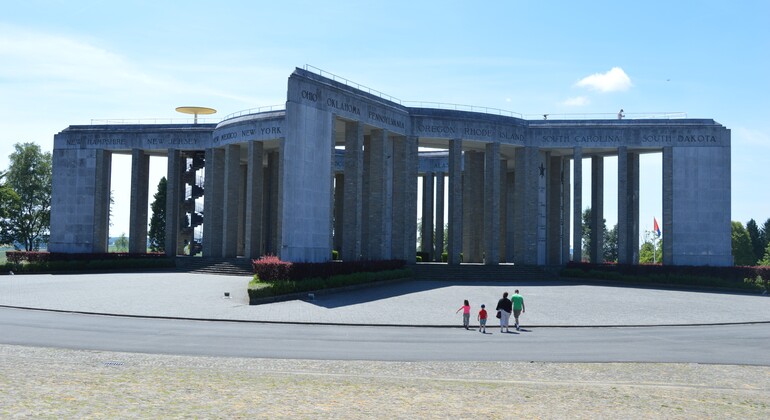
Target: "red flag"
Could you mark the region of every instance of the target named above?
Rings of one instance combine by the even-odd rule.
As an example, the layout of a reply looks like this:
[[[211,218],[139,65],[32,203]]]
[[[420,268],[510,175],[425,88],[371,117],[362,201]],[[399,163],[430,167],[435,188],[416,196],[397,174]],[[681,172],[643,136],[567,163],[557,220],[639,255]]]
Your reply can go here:
[[[657,221],[655,217],[654,218],[654,226],[653,230],[657,237],[660,237],[661,235],[661,231]]]

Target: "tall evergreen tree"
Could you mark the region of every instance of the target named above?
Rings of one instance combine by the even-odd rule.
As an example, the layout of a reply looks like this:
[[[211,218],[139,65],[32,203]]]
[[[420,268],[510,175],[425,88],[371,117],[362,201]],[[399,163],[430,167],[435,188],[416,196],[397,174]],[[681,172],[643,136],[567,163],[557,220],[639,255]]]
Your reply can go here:
[[[763,242],[758,226],[754,219],[750,219],[746,226],[746,230],[749,236],[751,244],[754,257],[754,261],[751,265],[756,265],[756,262],[763,258],[765,245]]]
[[[150,250],[153,252],[165,252],[166,207],[167,181],[165,177],[162,177],[158,185],[157,192],[153,195],[154,200],[151,204],[151,215],[148,235],[150,244]]]
[[[765,249],[768,245],[770,245],[770,219],[769,217],[759,229],[760,239]]]
[[[740,221],[732,221],[732,254],[734,258],[734,265],[739,266],[745,266],[752,265],[756,262],[751,245],[748,233]]]
[[[603,244],[603,254],[605,262],[618,262],[618,234],[617,223],[612,229],[608,230],[605,229]]]
[[[606,224],[606,219],[602,219],[601,228],[603,243],[602,256],[603,260],[608,262],[617,261],[617,229],[613,228],[614,232],[608,231]],[[582,247],[583,261],[588,261],[590,260],[591,238],[592,227],[591,229],[592,209],[589,207],[584,210],[582,216],[582,228],[583,242]],[[603,261],[596,261],[596,263],[600,263]],[[594,263],[595,261],[589,261]]]

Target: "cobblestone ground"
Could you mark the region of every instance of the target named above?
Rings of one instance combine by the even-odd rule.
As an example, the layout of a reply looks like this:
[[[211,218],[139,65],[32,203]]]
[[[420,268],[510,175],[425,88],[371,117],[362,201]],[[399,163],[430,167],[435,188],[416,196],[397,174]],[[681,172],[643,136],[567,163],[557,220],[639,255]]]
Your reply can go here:
[[[373,362],[215,358],[50,349],[2,345],[0,349],[0,418],[425,418],[770,418],[770,367],[681,364],[585,364],[486,362]]]

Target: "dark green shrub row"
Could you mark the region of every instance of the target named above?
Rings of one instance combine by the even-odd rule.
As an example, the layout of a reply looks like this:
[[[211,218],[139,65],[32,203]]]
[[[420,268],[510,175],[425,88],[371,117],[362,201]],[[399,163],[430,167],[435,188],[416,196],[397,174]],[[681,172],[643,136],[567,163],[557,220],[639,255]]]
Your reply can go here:
[[[64,261],[60,260],[50,261],[39,261],[20,264],[6,263],[2,271],[13,271],[19,273],[50,272],[73,271],[84,271],[130,269],[159,269],[174,268],[175,264],[174,260],[170,258],[162,258],[149,259],[144,258],[140,259],[124,259],[102,260],[78,260]]]
[[[271,297],[295,293],[321,290],[325,289],[342,287],[410,277],[413,275],[410,269],[400,269],[398,270],[392,270],[376,272],[363,272],[341,275],[337,275],[326,278],[310,278],[299,281],[288,280],[270,281],[272,282],[261,281],[255,275],[255,279],[250,282],[248,291],[250,298],[260,298]]]
[[[406,265],[403,260],[352,261],[334,261],[318,263],[293,263],[281,261],[276,256],[266,256],[251,262],[255,274],[263,281],[289,280],[298,281],[315,278],[328,278],[333,276],[365,272],[374,272],[403,269]]]
[[[6,257],[9,262],[19,264],[26,261],[30,263],[37,262],[68,261],[81,261],[108,260],[110,261],[128,259],[134,260],[141,259],[164,259],[167,257],[162,253],[70,253],[50,252],[28,251],[6,251]]]
[[[760,276],[758,281],[747,279],[736,280],[732,278],[721,278],[713,276],[691,275],[682,270],[642,270],[643,274],[628,274],[623,272],[604,269],[576,267],[568,266],[560,271],[560,276],[565,277],[594,279],[636,283],[699,286],[725,288],[738,290],[759,291],[766,290],[767,284]]]
[[[731,266],[723,267],[701,266],[681,266],[646,264],[633,265],[627,264],[602,264],[580,263],[569,262],[565,268],[587,271],[591,270],[615,272],[625,275],[638,276],[665,275],[669,276],[673,275],[678,276],[692,276],[698,278],[705,278],[710,277],[737,283],[742,283],[745,278],[755,278],[759,276],[766,279],[770,278],[770,267],[760,266],[753,267],[745,266]]]

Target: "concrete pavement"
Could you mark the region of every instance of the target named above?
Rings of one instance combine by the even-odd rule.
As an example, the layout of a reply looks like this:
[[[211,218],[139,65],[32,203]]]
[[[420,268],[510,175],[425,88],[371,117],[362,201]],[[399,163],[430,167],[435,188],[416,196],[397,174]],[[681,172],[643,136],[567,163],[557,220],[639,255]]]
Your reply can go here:
[[[555,281],[549,282],[535,281],[516,284],[492,282],[455,283],[417,280],[358,290],[316,296],[316,300],[297,300],[249,306],[246,288],[250,278],[173,272],[53,275],[48,274],[0,276],[0,305],[4,306],[119,315],[265,322],[421,326],[459,326],[463,317],[455,312],[467,298],[471,303],[473,325],[480,304],[485,303],[491,316],[490,325],[495,325],[494,310],[497,301],[505,291],[512,293],[518,287],[524,297],[527,311],[522,317],[522,326],[571,326],[688,325],[734,323],[770,322],[770,301],[767,296],[625,287]],[[230,298],[223,297],[225,292],[230,292]]]

